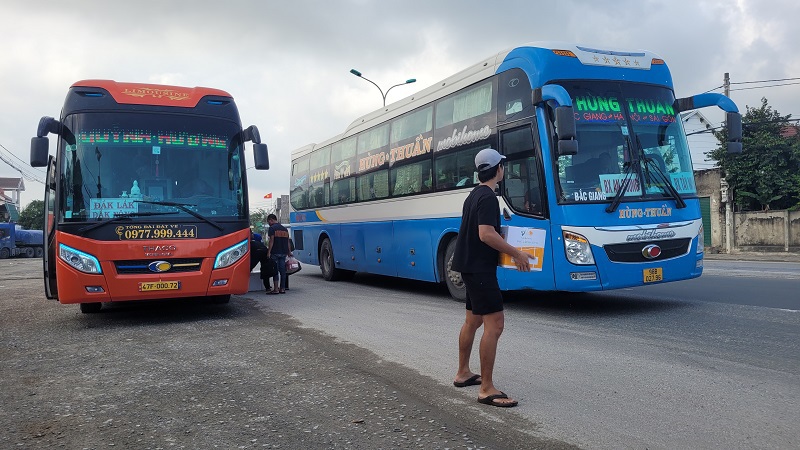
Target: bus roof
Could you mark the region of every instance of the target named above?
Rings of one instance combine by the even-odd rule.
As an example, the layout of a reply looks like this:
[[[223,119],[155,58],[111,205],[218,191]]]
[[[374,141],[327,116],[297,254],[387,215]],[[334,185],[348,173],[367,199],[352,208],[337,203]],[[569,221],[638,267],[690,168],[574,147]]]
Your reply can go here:
[[[202,98],[209,95],[225,97],[233,97],[228,93],[218,89],[199,87],[190,88],[178,86],[137,83],[118,82],[111,80],[101,80],[92,79],[74,82],[71,88],[101,88],[107,91],[118,104],[135,104],[161,106],[195,107]]]
[[[387,121],[398,116],[507,69],[511,61],[522,61],[516,65],[521,67],[526,65],[535,67],[543,62],[544,56],[535,57],[533,53],[542,53],[551,57],[571,56],[584,66],[595,68],[594,73],[611,69],[622,69],[642,71],[649,71],[654,61],[663,64],[663,60],[653,52],[642,50],[628,50],[606,49],[556,41],[539,41],[504,50],[488,57],[469,67],[453,75],[418,92],[358,118],[351,123],[342,134],[333,137],[318,144],[309,144],[292,151],[292,159],[311,152],[316,148],[323,147]],[[533,86],[537,87],[552,79],[560,79],[563,71],[544,71],[540,69],[535,72],[540,78],[531,80]],[[663,82],[671,86],[671,79],[665,79]]]

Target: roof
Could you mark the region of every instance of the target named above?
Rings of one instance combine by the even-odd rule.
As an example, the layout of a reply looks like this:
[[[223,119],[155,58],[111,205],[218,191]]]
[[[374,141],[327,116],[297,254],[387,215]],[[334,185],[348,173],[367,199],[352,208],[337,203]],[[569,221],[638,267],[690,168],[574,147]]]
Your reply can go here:
[[[15,190],[24,191],[25,187],[22,178],[6,178],[0,177],[0,189],[5,190]]]

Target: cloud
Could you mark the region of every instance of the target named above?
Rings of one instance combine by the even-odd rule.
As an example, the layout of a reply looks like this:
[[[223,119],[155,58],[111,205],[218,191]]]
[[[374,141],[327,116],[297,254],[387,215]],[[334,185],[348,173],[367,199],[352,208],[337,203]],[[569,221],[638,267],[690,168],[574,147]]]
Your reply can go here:
[[[127,3],[87,0],[76,3],[51,0],[39,2],[5,2],[4,7],[4,58],[0,59],[0,143],[26,161],[30,139],[41,115],[57,116],[68,87],[78,79],[97,78],[222,88],[235,96],[244,125],[257,124],[270,150],[272,170],[249,175],[252,189],[277,194],[288,192],[290,152],[308,143],[324,141],[344,131],[353,120],[382,106],[379,90],[348,72],[355,67],[384,89],[412,77],[418,80],[414,84],[393,88],[387,97],[388,103],[410,95],[504,49],[533,41],[570,41],[598,47],[651,50],[662,56],[670,66],[677,96],[687,96],[718,87],[727,71],[733,82],[800,77],[800,62],[793,47],[800,37],[796,21],[800,8],[797,1],[777,0],[766,4],[752,0],[643,1],[621,0],[614,3],[578,0],[543,3],[520,0],[492,3],[475,0],[422,1],[410,0],[399,3],[365,0],[274,2],[187,0],[165,2],[150,0]],[[730,92],[736,103],[756,105],[764,95],[781,114],[800,113],[800,88],[788,86]],[[42,186],[29,182],[22,203],[41,197]],[[0,162],[0,176],[15,176],[16,172]]]

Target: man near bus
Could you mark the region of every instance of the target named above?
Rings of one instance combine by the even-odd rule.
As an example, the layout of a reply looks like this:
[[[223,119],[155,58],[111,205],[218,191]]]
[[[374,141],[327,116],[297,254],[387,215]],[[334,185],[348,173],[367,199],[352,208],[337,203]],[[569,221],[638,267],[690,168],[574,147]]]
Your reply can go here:
[[[276,262],[278,269],[278,275],[273,277],[274,287],[270,294],[285,293],[287,280],[286,267],[286,256],[290,253],[289,242],[289,234],[287,229],[279,223],[275,214],[268,214],[267,221],[269,225],[268,234],[269,238],[268,251],[268,256]]]
[[[462,219],[452,264],[452,269],[461,273],[466,289],[466,316],[459,335],[459,363],[454,385],[458,387],[480,384],[478,399],[480,403],[501,407],[512,407],[519,404],[493,385],[493,373],[498,341],[504,327],[503,300],[497,277],[497,268],[499,252],[511,255],[519,271],[530,271],[528,258],[532,256],[508,244],[500,234],[500,208],[494,189],[504,176],[503,156],[493,149],[488,148],[480,151],[474,158],[480,184],[473,189],[463,204]],[[484,329],[479,349],[481,375],[473,373],[468,366],[476,332],[482,324]]]

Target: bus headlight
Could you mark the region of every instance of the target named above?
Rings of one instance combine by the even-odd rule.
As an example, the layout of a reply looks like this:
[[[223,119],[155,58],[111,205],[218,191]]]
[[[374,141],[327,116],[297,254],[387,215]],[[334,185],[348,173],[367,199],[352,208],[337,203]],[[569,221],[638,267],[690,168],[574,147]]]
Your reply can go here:
[[[566,258],[573,264],[580,265],[593,265],[595,263],[589,242],[586,238],[581,235],[572,232],[564,231],[563,234]]]
[[[89,254],[70,247],[63,244],[59,244],[59,258],[72,267],[82,272],[92,274],[102,274],[102,270],[97,258]]]
[[[247,253],[248,247],[248,240],[245,240],[220,252],[216,257],[213,268],[216,269],[227,267],[238,261]]]
[[[702,224],[701,225],[697,236],[698,240],[698,241],[696,253],[700,254],[704,252],[704,228]]]

